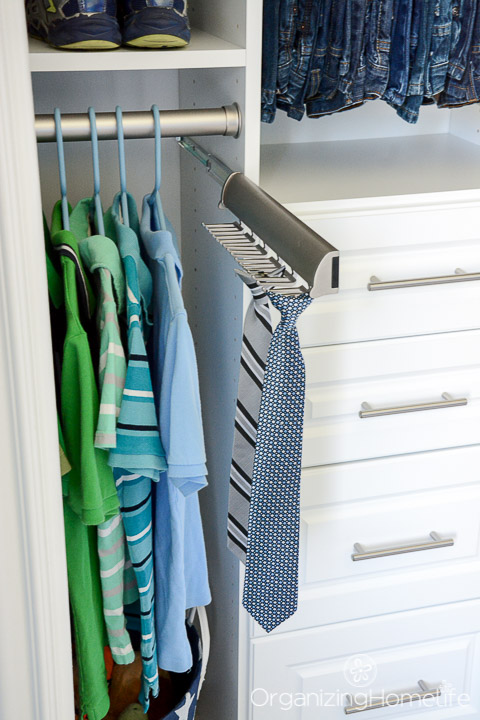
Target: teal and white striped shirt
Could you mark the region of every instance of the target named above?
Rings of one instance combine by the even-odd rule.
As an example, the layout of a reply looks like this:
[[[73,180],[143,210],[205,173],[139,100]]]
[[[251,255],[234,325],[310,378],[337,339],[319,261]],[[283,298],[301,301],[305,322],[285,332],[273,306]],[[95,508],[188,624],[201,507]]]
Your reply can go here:
[[[152,526],[152,480],[158,481],[162,472],[166,470],[165,453],[160,440],[149,366],[142,332],[143,320],[143,308],[148,307],[152,289],[152,278],[140,255],[138,237],[138,217],[133,197],[128,197],[130,227],[124,226],[120,218],[120,199],[118,194],[105,217],[107,233],[116,239],[125,270],[127,296],[128,348],[127,372],[120,413],[117,424],[117,438],[116,447],[110,450],[109,463],[113,468],[130,555],[136,575],[139,593],[143,681],[140,699],[146,711],[148,707],[150,689],[155,697],[159,689],[157,654],[154,619],[154,592]]]

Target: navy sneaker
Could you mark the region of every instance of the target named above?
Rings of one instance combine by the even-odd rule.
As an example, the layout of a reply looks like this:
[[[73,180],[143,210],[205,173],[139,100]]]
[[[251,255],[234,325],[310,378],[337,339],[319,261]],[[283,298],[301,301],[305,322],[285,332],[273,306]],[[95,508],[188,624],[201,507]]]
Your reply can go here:
[[[186,0],[124,0],[119,4],[120,13],[123,17],[123,45],[145,48],[157,48],[182,47],[188,44],[190,40],[190,30],[186,8]]]
[[[120,46],[122,38],[116,15],[118,10],[116,0],[26,0],[26,7],[28,31],[30,35],[37,37],[58,48],[78,50],[93,50],[112,49]]]

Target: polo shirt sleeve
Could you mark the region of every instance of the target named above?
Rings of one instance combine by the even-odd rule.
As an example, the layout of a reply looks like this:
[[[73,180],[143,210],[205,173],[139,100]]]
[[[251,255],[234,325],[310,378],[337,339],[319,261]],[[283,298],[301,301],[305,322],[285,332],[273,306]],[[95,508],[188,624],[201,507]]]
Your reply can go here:
[[[206,463],[197,368],[192,336],[184,311],[175,315],[169,325],[161,387],[160,404],[160,425],[167,455],[168,475],[170,479],[185,496],[195,492],[206,486]]]

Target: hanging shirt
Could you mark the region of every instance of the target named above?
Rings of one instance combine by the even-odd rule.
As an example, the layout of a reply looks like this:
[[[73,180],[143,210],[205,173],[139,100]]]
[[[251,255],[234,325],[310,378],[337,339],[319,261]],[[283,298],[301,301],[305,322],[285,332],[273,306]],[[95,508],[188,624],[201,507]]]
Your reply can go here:
[[[187,671],[193,663],[185,626],[185,610],[193,606],[209,604],[210,600],[204,541],[197,492],[206,485],[206,466],[197,369],[193,342],[180,289],[182,271],[172,228],[160,231],[159,219],[153,215],[152,209],[145,197],[141,225],[141,240],[153,278],[153,330],[149,345],[155,398],[162,440],[167,456],[168,470],[165,481],[156,487],[154,515],[155,519],[154,541],[155,581],[158,589],[155,614],[159,664],[162,669],[178,672]]]
[[[62,425],[59,424],[59,441],[71,464],[70,472],[62,473],[62,483],[64,491],[64,519],[68,583],[79,677],[80,713],[88,715],[89,720],[101,720],[107,713],[110,706],[103,649],[106,640],[96,539],[96,528],[83,523],[81,517],[86,506],[88,518],[92,519],[93,509],[98,517],[106,504],[101,502],[103,485],[98,482],[100,472],[95,463],[96,454],[93,449],[94,420],[90,416],[95,406],[95,388],[87,339],[80,322],[78,295],[83,296],[86,305],[87,282],[76,251],[76,240],[72,233],[61,230],[61,208],[58,202],[54,209],[52,228],[55,232],[53,246],[65,252],[61,257],[67,325],[67,333],[64,339],[64,366],[61,379],[61,397]],[[55,306],[60,297],[58,280],[53,262],[47,264],[50,299]],[[75,503],[78,512],[72,510],[70,493],[83,480],[95,490],[75,495],[75,499],[94,499],[95,503]],[[68,389],[77,395],[68,403]],[[84,449],[85,461],[78,459]],[[90,437],[86,431],[87,426],[91,428]],[[85,382],[84,390],[77,389]]]
[[[137,576],[141,613],[141,650],[143,665],[143,681],[140,699],[146,712],[150,688],[155,697],[158,693],[158,677],[157,648],[154,623],[155,591],[153,567],[152,526],[152,480],[159,480],[161,474],[166,468],[165,454],[160,440],[149,366],[142,332],[143,310],[151,297],[152,283],[150,273],[140,257],[138,238],[138,218],[133,198],[129,196],[128,200],[130,227],[123,225],[120,215],[120,196],[116,195],[111,210],[105,214],[105,227],[108,235],[115,238],[124,266],[127,293],[128,359],[127,372],[120,414],[117,425],[117,447],[111,450],[109,461],[114,471],[131,559]]]
[[[61,422],[64,434],[67,455],[73,467],[68,479],[67,500],[72,508],[86,525],[97,525],[118,513],[119,503],[107,454],[95,448],[94,439],[99,408],[99,402],[88,337],[84,327],[92,316],[95,306],[94,298],[79,255],[77,239],[73,233],[61,229],[61,205],[57,202],[52,215],[52,243],[60,258],[64,287],[66,319],[66,333],[63,346],[63,360],[61,378]]]
[[[93,201],[88,198],[79,202],[70,215],[70,229],[77,237],[82,260],[96,281],[97,289],[97,329],[100,349],[99,370],[100,406],[95,436],[95,446],[105,449],[116,446],[116,420],[119,413],[126,372],[126,362],[120,335],[117,311],[122,312],[125,305],[125,281],[120,257],[115,243],[109,238],[98,235],[87,237],[90,229],[89,216]],[[112,657],[117,664],[127,664],[133,662],[135,655],[126,626],[123,603],[130,604],[138,598],[138,593],[135,575],[127,549],[122,519],[119,513],[98,526],[97,537],[104,616]]]
[[[92,199],[88,198],[79,202],[70,215],[70,226],[78,241],[82,261],[96,281],[97,291],[97,330],[100,342],[99,367],[100,408],[95,437],[95,446],[105,449],[116,448],[116,427],[122,401],[126,372],[126,359],[121,339],[118,315],[125,310],[125,280],[120,255],[114,241],[107,237],[95,234],[90,236],[89,216],[92,203]]]

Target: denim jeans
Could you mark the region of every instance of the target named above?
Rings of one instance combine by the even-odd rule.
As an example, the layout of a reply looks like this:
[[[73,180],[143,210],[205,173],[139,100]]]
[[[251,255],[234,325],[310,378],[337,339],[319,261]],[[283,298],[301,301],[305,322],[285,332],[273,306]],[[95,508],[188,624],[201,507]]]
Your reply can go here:
[[[417,122],[421,105],[436,101],[440,107],[452,107],[480,101],[480,2],[476,0],[264,0],[264,55],[262,77],[262,121],[273,122],[277,106],[299,121],[306,111],[308,116],[317,117],[356,107],[371,99],[382,98],[395,107],[400,117],[411,123]]]
[[[364,103],[364,95],[366,71],[365,50],[365,31],[368,26],[371,4],[371,0],[349,0],[345,7],[343,45],[342,53],[338,53],[338,75],[334,89],[332,84],[321,83],[320,74],[316,69],[312,72],[306,101],[307,116],[316,117],[356,107]],[[329,88],[330,92],[325,92],[325,88]]]
[[[432,35],[429,67],[426,77],[425,93],[426,97],[432,97],[443,91],[445,87],[451,49],[459,33],[458,0],[437,0],[434,12],[435,16]]]
[[[347,0],[331,0],[324,4],[324,14],[320,16],[321,25],[318,32],[316,45],[313,56],[310,72],[308,95],[317,95],[328,100],[333,97],[337,89],[341,73],[345,74],[349,66],[350,61],[351,33],[351,2]]]
[[[271,123],[274,121],[276,109],[276,98],[278,67],[279,43],[280,21],[280,8],[281,0],[264,0],[263,7],[263,27],[262,50],[262,85],[261,108],[261,120],[267,123]]]
[[[390,56],[394,0],[368,0],[371,5],[366,35],[365,51],[366,57],[365,99],[373,99],[383,96],[387,87],[390,70]]]
[[[410,76],[408,82],[406,97],[402,105],[397,108],[397,114],[409,123],[417,122],[421,105],[425,94],[426,81],[431,55],[432,36],[437,0],[414,0],[412,23],[410,35]]]
[[[340,67],[344,73],[338,77],[336,93],[327,97],[318,90],[323,87],[320,79],[311,84],[306,103],[308,116],[315,117],[353,108],[362,104],[368,99],[375,99],[384,95],[390,77],[390,57],[394,2],[397,3],[401,0],[352,0],[350,13],[346,13],[346,17],[344,39],[349,42],[349,47],[344,47]],[[414,0],[402,0],[402,2],[411,2]],[[347,24],[350,19],[350,28]]]
[[[318,42],[322,43],[322,36],[328,26],[331,4],[333,0],[294,0],[295,12],[291,12],[290,17],[285,17],[283,24],[293,36],[286,34],[283,42],[284,52],[280,49],[277,87],[278,91],[277,100],[277,107],[286,111],[289,117],[299,120],[303,117],[305,109],[304,104],[310,73],[313,53]],[[279,21],[282,27],[282,15]]]
[[[383,99],[395,108],[402,105],[407,95],[409,76],[411,29],[413,0],[394,0],[393,13],[394,18],[393,23],[390,57],[390,71],[387,86],[383,95]]]
[[[480,40],[480,9],[476,0],[458,0],[453,7],[452,43],[451,54],[444,91],[438,96],[437,103],[440,107],[454,107],[469,104],[479,100],[480,84],[478,56]]]

